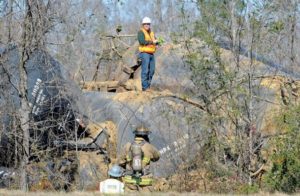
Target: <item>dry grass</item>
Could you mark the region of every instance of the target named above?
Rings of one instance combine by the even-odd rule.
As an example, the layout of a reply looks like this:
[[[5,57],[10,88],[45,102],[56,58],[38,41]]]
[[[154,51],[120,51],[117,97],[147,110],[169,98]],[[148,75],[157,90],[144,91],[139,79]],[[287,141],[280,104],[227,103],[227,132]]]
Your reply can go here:
[[[53,196],[51,195],[58,196],[62,195],[83,196],[95,196],[102,195],[98,192],[78,192],[80,191],[74,192],[68,192],[70,193],[62,192],[26,192],[15,190],[10,190],[0,189],[0,195],[3,196]],[[227,195],[225,194],[210,194],[190,193],[178,193],[174,192],[162,193],[157,192],[159,193],[146,193],[140,194],[142,193],[130,194],[125,194],[128,195],[154,195],[161,196],[159,195],[168,196],[186,195],[188,196],[205,195],[210,196],[219,195],[217,196],[223,195]],[[274,194],[262,192],[257,194],[251,194],[254,196],[262,195],[266,196],[270,195],[275,196],[284,196],[288,194],[276,193],[272,193]],[[226,194],[229,195],[234,195],[232,194]],[[300,194],[294,194],[296,195],[300,195]]]
[[[85,196],[100,195],[99,193],[93,192],[72,192],[68,193],[64,192],[25,192],[17,190],[7,190],[1,189],[0,191],[0,195],[3,196],[50,196],[54,195],[57,196],[64,195],[81,196]]]

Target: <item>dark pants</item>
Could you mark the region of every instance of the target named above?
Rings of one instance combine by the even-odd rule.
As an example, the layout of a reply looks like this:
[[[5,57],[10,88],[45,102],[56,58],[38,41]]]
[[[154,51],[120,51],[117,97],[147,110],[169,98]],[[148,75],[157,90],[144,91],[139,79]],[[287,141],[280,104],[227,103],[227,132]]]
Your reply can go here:
[[[149,88],[150,88],[151,83],[153,76],[155,72],[155,59],[154,54],[144,53],[140,53],[139,56],[142,60],[141,80],[142,84],[142,90],[144,91]]]

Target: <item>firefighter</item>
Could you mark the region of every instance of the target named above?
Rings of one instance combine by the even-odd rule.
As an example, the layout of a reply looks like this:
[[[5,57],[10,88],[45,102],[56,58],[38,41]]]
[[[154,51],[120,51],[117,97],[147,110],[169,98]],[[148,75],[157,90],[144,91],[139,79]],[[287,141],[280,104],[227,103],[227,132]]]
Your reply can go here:
[[[121,155],[119,160],[119,164],[125,169],[125,174],[123,178],[123,182],[125,183],[125,190],[130,192],[131,191],[152,191],[153,176],[150,171],[150,163],[158,161],[160,157],[159,151],[155,147],[149,143],[149,137],[150,131],[143,126],[137,128],[134,132],[135,136],[133,143],[127,143],[124,147]]]
[[[123,168],[122,168],[118,165],[113,165],[109,171],[108,170],[108,174],[110,178],[104,181],[100,182],[100,186],[99,189],[100,193],[107,194],[120,194],[124,193],[124,183],[121,182],[121,178],[123,174]]]

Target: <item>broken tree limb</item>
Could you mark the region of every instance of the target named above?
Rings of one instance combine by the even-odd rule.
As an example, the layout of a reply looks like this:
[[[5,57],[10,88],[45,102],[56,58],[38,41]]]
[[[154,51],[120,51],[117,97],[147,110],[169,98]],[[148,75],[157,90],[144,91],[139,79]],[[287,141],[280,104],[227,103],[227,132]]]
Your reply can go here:
[[[260,174],[260,173],[264,171],[264,168],[265,164],[263,164],[258,170],[253,173],[250,174],[251,177],[255,177]]]
[[[115,45],[113,40],[111,40],[111,48],[112,50],[110,51],[114,51],[117,55],[120,55],[118,56],[122,58],[122,56],[118,50],[117,49]],[[112,54],[112,53],[111,52],[111,54]],[[112,56],[111,57],[112,59]]]
[[[112,38],[116,38],[131,37],[135,37],[138,35],[134,34],[127,34],[123,35],[105,35],[100,37],[100,39],[107,38],[107,39]]]
[[[253,95],[253,97],[259,100],[264,101],[268,103],[270,103],[276,105],[281,105],[281,104],[268,100],[268,99],[257,96]]]
[[[184,102],[192,105],[204,111],[206,111],[203,105],[200,103],[196,101],[189,98],[184,97],[184,96],[172,94],[167,94],[169,95],[162,95],[155,97],[151,98],[153,99],[166,98],[173,98],[178,99]]]
[[[137,89],[131,84],[126,81],[125,82],[119,81],[105,81],[101,82],[89,81],[83,81],[79,83],[81,84],[82,89],[89,91],[93,91],[108,92],[116,92],[116,91],[121,92],[135,90]],[[124,90],[122,91],[121,89],[123,88]]]
[[[91,81],[90,82],[84,81],[83,83],[83,81],[79,83],[81,85],[83,89],[87,90],[96,91],[111,91],[117,89],[120,85],[119,86],[119,81],[103,81],[105,82]]]
[[[131,68],[125,65],[122,66],[122,71],[128,74],[130,74],[134,73],[134,70]]]
[[[127,49],[131,47],[131,46],[126,43],[120,39],[117,39],[119,40],[115,40],[121,43],[126,46]]]

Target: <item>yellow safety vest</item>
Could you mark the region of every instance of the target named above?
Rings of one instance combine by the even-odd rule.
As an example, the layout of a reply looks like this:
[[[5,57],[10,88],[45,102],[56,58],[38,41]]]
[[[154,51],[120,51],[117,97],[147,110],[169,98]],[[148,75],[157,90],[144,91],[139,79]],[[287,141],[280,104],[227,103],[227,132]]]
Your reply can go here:
[[[139,47],[139,51],[142,52],[153,54],[154,52],[155,54],[156,48],[155,44],[151,44],[149,45],[140,45]],[[143,28],[141,28],[142,32],[143,32],[145,37],[145,41],[151,41],[155,40],[154,34],[151,30],[150,34]]]
[[[149,186],[153,184],[154,179],[149,177],[135,178],[137,177],[129,176],[124,176],[123,178],[122,176],[122,181],[126,184],[131,184],[143,186]]]

